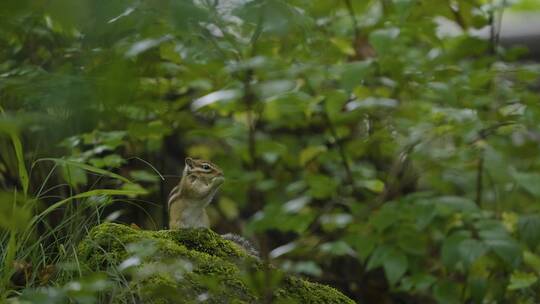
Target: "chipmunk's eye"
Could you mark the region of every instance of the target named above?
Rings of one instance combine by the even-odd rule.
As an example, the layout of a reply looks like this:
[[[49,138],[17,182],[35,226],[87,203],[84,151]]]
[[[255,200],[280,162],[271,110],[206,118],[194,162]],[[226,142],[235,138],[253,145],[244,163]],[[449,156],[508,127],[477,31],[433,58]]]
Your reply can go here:
[[[202,169],[206,170],[210,170],[210,166],[208,164],[204,163],[203,165],[202,163]]]

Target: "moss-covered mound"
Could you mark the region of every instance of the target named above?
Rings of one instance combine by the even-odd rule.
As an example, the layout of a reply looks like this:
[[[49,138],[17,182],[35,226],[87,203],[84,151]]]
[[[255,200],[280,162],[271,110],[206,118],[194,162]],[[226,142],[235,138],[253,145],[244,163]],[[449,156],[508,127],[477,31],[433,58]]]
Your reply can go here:
[[[278,270],[267,267],[233,243],[223,239],[217,234],[207,229],[186,229],[175,231],[145,231],[118,224],[106,223],[94,228],[78,247],[80,263],[86,271],[105,271],[111,281],[117,282],[105,296],[117,303],[257,303],[319,303],[323,304],[342,303],[354,303],[353,301],[331,287],[310,282],[294,277],[285,275]]]

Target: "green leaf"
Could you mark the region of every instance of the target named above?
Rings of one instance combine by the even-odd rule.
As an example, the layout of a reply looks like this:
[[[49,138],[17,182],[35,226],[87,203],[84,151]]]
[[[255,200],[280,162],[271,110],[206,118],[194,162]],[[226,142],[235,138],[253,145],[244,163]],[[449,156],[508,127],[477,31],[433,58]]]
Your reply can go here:
[[[417,228],[421,230],[427,228],[432,222],[435,218],[437,214],[436,206],[432,203],[423,201],[419,201],[414,207],[413,205],[416,222]]]
[[[496,220],[482,220],[475,223],[476,228],[479,230],[478,233],[483,242],[498,256],[511,267],[516,267],[521,263],[522,257],[521,249],[519,243],[512,238],[502,223]]]
[[[522,254],[521,249],[518,243],[511,239],[488,239],[483,242],[491,249],[506,263],[511,267],[518,267],[522,260]]]
[[[287,213],[296,214],[298,213],[310,203],[311,199],[311,197],[307,196],[301,196],[288,201],[287,202],[283,204],[282,208],[283,212]]]
[[[510,283],[508,286],[508,290],[515,290],[524,289],[529,287],[538,281],[538,276],[534,274],[530,273],[527,273],[519,271],[514,271],[511,276],[510,279]]]
[[[233,89],[223,90],[213,92],[197,99],[193,103],[191,107],[194,111],[196,111],[202,108],[213,104],[217,102],[230,101],[238,98],[242,95],[240,91]]]
[[[524,260],[524,264],[531,268],[538,274],[540,274],[540,256],[537,255],[527,250],[523,252]]]
[[[464,239],[459,245],[458,250],[462,260],[469,268],[477,259],[481,257],[487,252],[488,248],[481,242],[475,239]]]
[[[485,298],[488,287],[489,279],[482,277],[477,277],[471,276],[468,281],[467,284],[467,289],[468,289],[470,293],[470,297],[474,304],[475,303],[482,303],[484,298]]]
[[[378,211],[373,214],[368,222],[371,224],[380,232],[382,232],[393,224],[397,222],[400,215],[399,211],[395,209],[395,205],[391,205],[387,204]]]
[[[377,237],[370,235],[351,235],[346,238],[348,243],[351,244],[356,251],[359,257],[364,262],[368,256],[373,252],[377,243]]]
[[[302,209],[304,205],[302,204],[309,202],[309,198],[298,198],[297,202],[291,201],[288,202],[289,206],[285,207],[280,203],[275,203],[267,204],[262,211],[256,213],[247,228],[248,232],[263,231],[274,229],[286,232],[292,231],[298,233],[303,233],[311,224],[315,218],[315,213],[308,208]]]
[[[385,54],[389,53],[396,41],[396,40],[400,33],[400,30],[397,28],[388,28],[384,29],[378,29],[370,33],[369,37],[369,41],[374,48],[378,54]]]
[[[375,179],[371,179],[373,180],[364,180],[360,182],[361,185],[367,189],[372,191],[376,193],[381,193],[384,189],[385,184],[381,180]]]
[[[460,251],[461,243],[466,240],[470,238],[470,232],[463,230],[455,232],[445,239],[442,246],[441,253],[442,262],[448,267],[452,268],[456,266],[457,263],[461,261],[461,255]]]
[[[295,82],[291,80],[271,80],[273,81],[268,81],[258,84],[255,88],[257,92],[262,99],[270,98],[277,95],[283,94],[295,88]]]
[[[301,166],[305,166],[306,164],[314,159],[319,155],[324,152],[328,149],[324,146],[320,145],[316,146],[310,146],[304,149],[300,152],[300,156],[299,159]]]
[[[378,247],[372,252],[372,253],[368,261],[366,268],[367,271],[370,271],[374,269],[383,265],[383,263],[388,255],[394,250],[393,248],[387,245],[382,245]]]
[[[126,53],[126,57],[130,58],[131,57],[135,57],[148,50],[157,47],[163,43],[168,41],[174,38],[170,35],[166,35],[164,36],[159,38],[153,39],[152,38],[140,40],[133,44]]]
[[[419,231],[410,227],[402,226],[397,232],[397,238],[398,246],[406,252],[412,254],[420,256],[425,255],[428,243],[427,236],[423,234]]]
[[[319,174],[311,174],[306,176],[306,180],[309,186],[310,190],[310,194],[315,198],[322,199],[330,197],[336,193],[337,185],[334,179],[328,176]]]
[[[530,248],[535,248],[540,242],[540,216],[536,214],[532,215],[523,215],[519,217],[518,224],[518,231],[521,238]]]
[[[384,257],[383,262],[383,266],[387,279],[391,285],[395,285],[399,280],[403,276],[407,270],[408,266],[408,261],[406,256],[401,251],[394,249],[388,254]]]
[[[148,171],[142,170],[134,170],[129,173],[132,178],[137,181],[141,182],[145,182],[154,183],[159,181],[159,176]]]
[[[371,61],[357,61],[359,62],[354,62],[346,64],[342,68],[341,79],[341,83],[342,87],[348,91],[352,91],[355,87],[362,84],[371,74],[373,70]]]
[[[30,218],[31,218],[31,214],[29,206],[29,202],[25,201],[23,197],[18,197],[16,192],[12,193],[4,192],[0,192],[0,228],[13,232],[21,231],[25,229]]]
[[[442,196],[435,199],[435,202],[439,210],[444,209],[448,209],[454,211],[466,213],[470,213],[478,211],[479,209],[475,202],[470,199],[464,197],[452,196]]]
[[[342,53],[348,56],[352,56],[356,53],[349,39],[343,39],[339,37],[331,37],[330,42],[336,46]]]
[[[323,275],[323,271],[318,264],[312,261],[301,261],[299,262],[289,263],[285,262],[282,266],[286,271],[297,273],[305,274],[316,277],[320,277]]]
[[[218,206],[220,210],[223,214],[227,220],[233,220],[238,218],[239,212],[238,207],[236,202],[226,197],[221,197],[218,203]]]
[[[107,156],[103,158],[103,160],[105,167],[116,168],[120,167],[121,166],[126,163],[126,160],[119,155],[117,154],[110,154],[112,155],[107,155]]]
[[[437,283],[437,278],[431,275],[424,273],[416,273],[408,277],[402,278],[401,283],[401,287],[408,291],[423,292],[427,291],[436,281]]]
[[[354,250],[345,242],[341,241],[337,241],[335,242],[331,242],[322,244],[320,247],[321,251],[324,252],[337,256],[348,255],[354,255]]]
[[[537,198],[540,198],[540,187],[537,185],[540,185],[540,173],[533,173],[517,172],[513,172],[512,175],[514,178],[518,185]]]
[[[353,219],[352,215],[345,213],[341,213],[339,214],[323,214],[320,219],[320,221],[326,231],[330,231],[338,229],[342,229],[348,226],[353,220]]]
[[[443,304],[454,304],[461,303],[460,299],[461,291],[463,287],[456,283],[448,280],[441,280],[434,285],[433,292],[434,296],[438,303]]]
[[[65,181],[66,181],[73,187],[77,187],[81,185],[85,185],[87,182],[87,178],[85,170],[84,170],[79,167],[77,167],[66,164],[66,165],[62,166],[62,175]]]

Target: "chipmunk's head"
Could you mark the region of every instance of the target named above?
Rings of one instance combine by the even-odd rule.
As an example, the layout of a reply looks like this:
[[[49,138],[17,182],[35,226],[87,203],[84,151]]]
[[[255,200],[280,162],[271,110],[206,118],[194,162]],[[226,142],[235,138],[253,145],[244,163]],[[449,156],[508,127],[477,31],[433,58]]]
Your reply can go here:
[[[210,200],[218,189],[224,182],[224,178],[222,170],[216,165],[208,161],[204,160],[193,159],[189,157],[185,159],[185,166],[183,176],[184,189],[186,190],[185,195],[193,199]]]

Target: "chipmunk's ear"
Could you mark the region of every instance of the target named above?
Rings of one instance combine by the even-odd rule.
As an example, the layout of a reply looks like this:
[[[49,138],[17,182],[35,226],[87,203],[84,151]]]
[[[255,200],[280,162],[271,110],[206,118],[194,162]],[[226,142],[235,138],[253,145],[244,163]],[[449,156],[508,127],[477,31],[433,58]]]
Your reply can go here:
[[[186,159],[185,157],[185,162],[186,168],[189,168],[187,169],[192,170],[194,167],[194,162],[192,158],[188,157]]]

